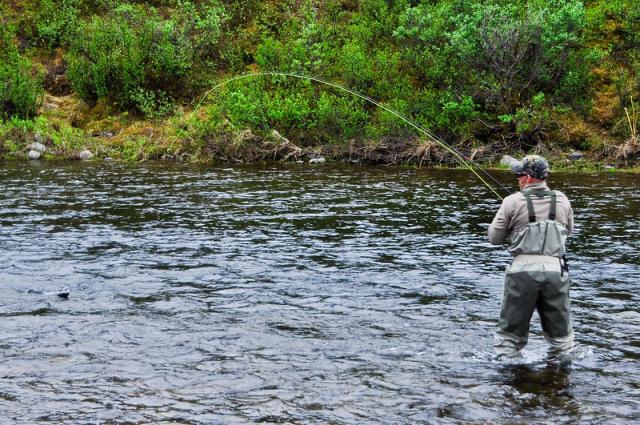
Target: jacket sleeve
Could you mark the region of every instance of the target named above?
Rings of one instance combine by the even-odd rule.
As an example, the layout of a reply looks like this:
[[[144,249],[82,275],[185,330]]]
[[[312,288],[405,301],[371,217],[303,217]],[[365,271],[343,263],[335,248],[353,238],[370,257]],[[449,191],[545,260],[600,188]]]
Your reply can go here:
[[[490,243],[494,245],[499,245],[504,243],[506,237],[508,232],[510,221],[507,212],[506,204],[505,200],[501,205],[492,222],[488,229],[488,238]]]
[[[567,213],[568,218],[568,222],[566,227],[568,231],[569,234],[573,233],[574,227],[574,220],[573,211],[570,205],[568,209],[568,215]]]

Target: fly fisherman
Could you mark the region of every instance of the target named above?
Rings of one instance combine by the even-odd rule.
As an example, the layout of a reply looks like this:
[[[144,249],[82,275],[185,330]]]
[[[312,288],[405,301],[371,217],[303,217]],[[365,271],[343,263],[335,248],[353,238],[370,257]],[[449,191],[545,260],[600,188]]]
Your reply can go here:
[[[507,267],[499,322],[494,346],[499,357],[518,357],[528,340],[530,322],[534,309],[537,309],[545,338],[549,344],[548,356],[551,361],[572,350],[574,334],[570,323],[569,276],[565,257],[565,239],[573,231],[573,212],[567,197],[559,191],[550,191],[546,181],[549,173],[549,165],[545,159],[537,155],[528,155],[521,161],[512,160],[511,168],[516,174],[521,191],[505,198],[488,230],[489,241],[495,245],[501,245],[509,235],[508,251],[513,255],[513,262]]]

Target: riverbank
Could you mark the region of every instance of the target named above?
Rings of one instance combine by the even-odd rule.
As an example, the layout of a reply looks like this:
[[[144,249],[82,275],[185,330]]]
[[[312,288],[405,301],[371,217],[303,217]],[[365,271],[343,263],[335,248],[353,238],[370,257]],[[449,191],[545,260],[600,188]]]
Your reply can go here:
[[[0,158],[14,160],[110,160],[126,162],[151,161],[173,161],[197,163],[217,162],[224,163],[251,163],[281,161],[321,164],[327,162],[358,164],[451,167],[459,165],[459,159],[444,146],[426,136],[410,134],[403,138],[381,138],[377,140],[352,139],[339,142],[321,144],[305,138],[303,133],[284,135],[274,129],[253,130],[234,127],[231,123],[218,123],[208,107],[193,111],[183,110],[164,120],[143,120],[124,113],[111,113],[107,105],[97,105],[90,107],[74,96],[56,97],[47,95],[38,117],[33,120],[12,119],[0,123]],[[640,172],[640,148],[637,140],[619,141],[601,133],[595,148],[584,151],[574,149],[576,137],[587,137],[569,133],[567,128],[554,123],[558,130],[549,137],[565,137],[557,142],[540,141],[527,152],[511,148],[519,145],[499,138],[484,145],[476,143],[458,143],[453,147],[466,157],[486,168],[501,169],[500,161],[503,155],[522,156],[528,153],[538,153],[548,158],[554,169],[572,172],[617,171]]]
[[[457,163],[455,155],[416,128],[425,128],[483,166],[495,166],[504,154],[520,157],[526,153],[541,153],[567,169],[629,169],[640,165],[639,109],[634,101],[640,94],[637,9],[630,0],[617,3],[566,1],[551,9],[542,3],[492,4],[473,0],[462,7],[453,1],[431,3],[342,2],[296,5],[272,1],[231,3],[188,0],[179,2],[115,2],[69,1],[59,8],[53,1],[4,2],[0,11],[0,157],[47,160],[88,158],[127,161],[165,160],[191,162],[327,161],[420,166],[451,166]]]

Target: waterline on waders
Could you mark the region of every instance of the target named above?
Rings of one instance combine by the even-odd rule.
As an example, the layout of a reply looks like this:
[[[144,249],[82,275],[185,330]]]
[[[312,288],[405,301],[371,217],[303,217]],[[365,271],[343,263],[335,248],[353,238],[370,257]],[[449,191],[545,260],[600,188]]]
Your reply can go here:
[[[236,81],[243,79],[267,76],[278,76],[301,79],[314,82],[338,89],[357,97],[386,111],[408,124],[415,129],[426,136],[432,141],[442,147],[448,152],[462,165],[467,168],[490,190],[501,200],[503,199],[495,187],[488,182],[487,179],[491,180],[498,188],[504,190],[508,195],[513,192],[503,185],[485,170],[472,160],[468,158],[455,148],[430,132],[418,124],[394,110],[371,98],[356,91],[333,82],[316,77],[285,72],[271,71],[263,71],[244,74],[224,80],[207,91],[198,102],[189,116],[170,145],[167,149],[168,152],[178,139],[178,134],[184,130],[191,119],[195,114],[209,95],[217,89]]]

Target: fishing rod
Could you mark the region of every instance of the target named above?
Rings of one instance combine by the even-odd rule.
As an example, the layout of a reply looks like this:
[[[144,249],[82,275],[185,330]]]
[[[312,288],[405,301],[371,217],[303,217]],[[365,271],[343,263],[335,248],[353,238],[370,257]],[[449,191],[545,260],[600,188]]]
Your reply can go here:
[[[472,160],[468,158],[458,150],[430,132],[418,124],[410,120],[394,110],[367,96],[351,89],[330,81],[325,80],[317,77],[301,75],[289,72],[269,71],[262,71],[243,74],[225,80],[209,89],[202,97],[170,145],[167,150],[171,148],[177,140],[179,133],[185,129],[188,123],[207,97],[215,90],[226,85],[238,80],[255,77],[264,76],[279,76],[295,78],[315,82],[344,91],[368,102],[390,113],[425,135],[431,140],[442,147],[454,156],[458,162],[465,166],[487,187],[501,200],[504,198],[478,173],[477,169],[487,178],[500,188],[509,194],[513,193],[498,181],[494,177]]]

